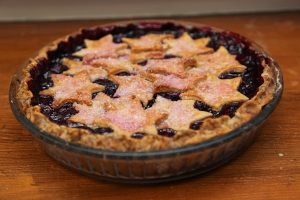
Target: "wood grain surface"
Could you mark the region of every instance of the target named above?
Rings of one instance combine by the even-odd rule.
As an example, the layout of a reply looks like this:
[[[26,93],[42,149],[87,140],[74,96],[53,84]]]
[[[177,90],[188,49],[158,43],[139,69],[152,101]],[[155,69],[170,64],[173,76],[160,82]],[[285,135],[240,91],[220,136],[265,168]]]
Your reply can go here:
[[[151,200],[170,199],[174,200],[185,199],[189,200],[198,199],[221,199],[232,200],[236,199],[275,200],[300,200],[300,73],[300,12],[287,13],[244,15],[197,17],[184,19],[207,24],[234,31],[252,39],[265,48],[279,63],[284,75],[285,87],[282,101],[269,119],[260,130],[260,135],[252,146],[244,153],[232,162],[205,175],[182,181],[149,186],[116,184],[94,180],[78,174],[63,167],[46,155],[41,149],[30,133],[23,128],[14,117],[8,103],[8,92],[10,79],[20,65],[42,46],[59,37],[74,31],[81,27],[97,25],[108,21],[74,21],[62,22],[6,23],[0,24],[0,162],[0,200],[29,199],[95,199],[110,200],[115,199],[134,200]]]

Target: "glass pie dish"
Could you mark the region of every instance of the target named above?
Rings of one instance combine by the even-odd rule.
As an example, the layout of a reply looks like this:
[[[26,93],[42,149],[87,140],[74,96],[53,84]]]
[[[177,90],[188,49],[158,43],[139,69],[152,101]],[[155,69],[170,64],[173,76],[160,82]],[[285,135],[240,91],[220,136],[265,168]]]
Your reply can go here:
[[[111,29],[115,30],[124,29],[137,26],[145,28],[170,27],[177,25],[185,28],[192,34],[194,30],[199,30],[198,32],[210,33],[209,38],[217,37],[217,41],[222,36],[227,40],[239,38],[242,41],[246,41],[249,46],[265,60],[272,71],[274,90],[271,98],[254,117],[236,128],[224,134],[215,136],[200,142],[175,148],[158,149],[143,151],[123,151],[95,148],[85,145],[65,140],[50,133],[38,126],[29,119],[24,112],[18,96],[18,91],[23,78],[23,71],[26,66],[22,67],[12,79],[9,94],[11,107],[13,112],[22,125],[38,139],[47,153],[53,158],[62,164],[90,176],[106,180],[128,183],[156,183],[182,179],[204,173],[215,168],[227,162],[239,154],[251,144],[259,133],[257,130],[275,108],[281,98],[283,87],[283,79],[278,65],[261,47],[245,38],[235,33],[225,31],[204,25],[185,22],[157,20],[159,21],[138,21],[122,22],[102,25],[97,27],[87,29],[83,29],[79,32],[67,37],[68,42],[74,40],[74,38],[95,32]],[[240,51],[233,46],[227,46],[230,52]]]

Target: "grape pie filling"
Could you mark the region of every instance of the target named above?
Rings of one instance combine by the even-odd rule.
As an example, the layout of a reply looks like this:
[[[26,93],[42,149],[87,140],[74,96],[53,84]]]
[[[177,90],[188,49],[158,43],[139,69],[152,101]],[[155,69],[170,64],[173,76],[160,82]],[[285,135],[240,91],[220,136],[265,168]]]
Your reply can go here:
[[[132,24],[91,29],[85,29],[76,35],[70,36],[45,48],[24,70],[24,76],[18,94],[23,110],[28,118],[42,129],[65,140],[79,143],[96,148],[126,151],[130,150],[137,151],[165,149],[178,147],[196,143],[224,134],[242,125],[259,113],[263,107],[273,98],[274,84],[272,70],[268,64],[270,60],[267,56],[254,49],[248,40],[232,32],[217,32],[208,27],[186,27],[172,23],[145,23],[143,24]]]

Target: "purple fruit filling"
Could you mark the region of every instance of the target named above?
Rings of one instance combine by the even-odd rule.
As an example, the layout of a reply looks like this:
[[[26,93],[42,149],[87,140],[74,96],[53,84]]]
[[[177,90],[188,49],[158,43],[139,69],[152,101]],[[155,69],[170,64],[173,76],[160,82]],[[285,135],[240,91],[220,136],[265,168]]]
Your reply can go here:
[[[201,126],[203,123],[203,121],[199,120],[197,120],[193,122],[190,124],[190,129],[197,130],[199,130]]]
[[[101,134],[109,134],[113,132],[113,130],[112,129],[108,127],[104,127],[92,128],[80,123],[69,122],[65,123],[70,127],[75,128],[80,128],[88,130],[92,132],[92,133]]]
[[[137,63],[138,65],[145,66],[147,64],[147,60],[143,60],[143,61]]]
[[[68,67],[59,63],[57,63],[53,65],[50,69],[51,72],[57,74],[61,74],[62,72],[67,70],[68,68]]]
[[[53,98],[49,96],[41,96],[39,92],[53,86],[53,82],[51,79],[51,74],[59,74],[68,69],[68,67],[63,65],[61,61],[65,58],[76,60],[82,60],[82,58],[71,54],[85,47],[84,43],[84,39],[96,40],[108,34],[112,34],[114,43],[120,43],[124,37],[133,38],[137,38],[149,33],[165,33],[172,34],[177,38],[181,36],[184,32],[188,32],[193,39],[204,37],[211,37],[208,46],[216,50],[222,45],[232,54],[237,56],[237,60],[248,68],[243,73],[233,72],[227,72],[220,75],[219,79],[229,79],[237,77],[242,77],[242,82],[237,90],[251,99],[257,92],[259,87],[263,82],[262,74],[263,68],[261,64],[263,60],[267,61],[266,57],[252,49],[247,39],[237,34],[230,32],[215,32],[210,27],[194,28],[187,28],[180,25],[176,25],[172,23],[151,23],[145,22],[138,25],[132,24],[127,25],[102,27],[82,30],[79,34],[69,37],[67,41],[60,42],[55,50],[47,51],[48,58],[39,60],[35,67],[31,69],[30,73],[32,78],[28,83],[28,86],[33,95],[31,102],[32,105],[39,105],[41,108],[41,112],[47,116],[53,122],[75,128],[83,128],[89,130],[94,133],[104,134],[113,132],[112,128],[105,127],[101,127],[94,129],[82,124],[69,122],[68,119],[77,112],[70,101],[57,108],[53,108],[52,105]],[[218,111],[214,110],[209,106],[202,102],[196,100],[194,107],[200,110],[211,112],[215,118],[224,115],[233,116],[242,103],[236,102],[224,106]],[[173,101],[180,100],[180,92],[169,91],[155,94],[145,107],[147,109],[153,105],[158,95]],[[99,79],[93,82],[105,86],[104,93],[113,97],[119,85],[108,79]],[[170,128],[158,129],[158,134],[162,136],[171,137],[175,135],[176,131]],[[191,129],[197,130],[201,128],[202,121],[196,121],[190,124]],[[132,138],[140,139],[144,137],[145,133],[136,132],[132,134]],[[117,76],[128,76],[132,74],[125,72],[120,72]],[[147,64],[147,59],[137,64],[143,66]],[[173,58],[175,55],[166,55],[165,58]],[[92,95],[93,99],[98,93],[93,93]]]
[[[170,99],[172,101],[177,101],[181,99],[180,96],[180,92],[161,92],[156,94],[159,95],[167,99]]]
[[[225,72],[219,75],[219,78],[222,79],[230,79],[238,77],[241,77],[242,75],[242,73],[241,72],[229,71],[227,72]]]
[[[101,92],[95,92],[93,93],[92,94],[92,99],[94,99],[97,95],[98,94]]]
[[[119,76],[131,76],[132,74],[128,72],[127,72],[123,71],[125,72],[120,72],[114,75]]]
[[[132,134],[131,137],[132,138],[138,139],[142,139],[145,135],[145,133],[143,132],[136,132]]]
[[[175,136],[176,132],[174,129],[170,128],[161,128],[163,129],[158,129],[158,134],[165,137],[171,137]]]
[[[175,92],[169,91],[171,92],[163,92],[155,93],[152,99],[148,101],[147,105],[144,106],[145,109],[152,107],[155,102],[158,95],[163,97],[172,101],[177,101],[181,99],[180,96],[181,93],[179,92]]]
[[[164,59],[167,59],[176,58],[177,56],[170,54],[166,54],[165,56],[164,54]]]
[[[233,117],[236,111],[242,104],[241,102],[233,102],[229,104],[224,105],[219,111],[213,110],[213,108],[203,102],[199,101],[196,101],[194,105],[194,109],[195,108],[199,110],[208,112],[212,113],[213,117],[218,117],[223,115],[227,115],[231,117]]]
[[[108,95],[108,96],[113,97],[113,96],[115,93],[118,87],[118,84],[117,84],[112,81],[108,79],[99,79],[93,82],[104,86],[105,88],[103,92]]]

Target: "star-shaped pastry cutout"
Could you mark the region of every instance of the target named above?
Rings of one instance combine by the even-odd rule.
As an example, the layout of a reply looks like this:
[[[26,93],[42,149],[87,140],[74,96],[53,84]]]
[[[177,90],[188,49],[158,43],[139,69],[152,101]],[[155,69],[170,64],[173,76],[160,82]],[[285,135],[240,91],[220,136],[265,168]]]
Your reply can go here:
[[[108,35],[104,37],[103,37],[98,40],[91,40],[85,39],[84,43],[85,41],[86,48],[84,48],[74,53],[73,55],[77,56],[81,56],[98,57],[116,57],[120,56],[119,51],[122,52],[122,50],[127,48],[127,44],[123,43],[114,43],[113,41],[113,37],[112,35]]]
[[[148,34],[139,38],[123,38],[122,40],[130,46],[132,52],[149,51],[159,51],[163,50],[163,48],[162,41],[165,39],[169,38],[169,39],[173,38],[173,36],[169,34]]]
[[[133,76],[112,76],[111,79],[119,85],[118,89],[114,95],[114,97],[133,96],[134,96],[138,99],[144,104],[142,105],[146,105],[149,100],[153,98],[154,90],[153,83],[145,79],[139,75],[135,75]]]
[[[206,118],[212,115],[211,113],[203,111],[199,111],[199,110],[194,108],[194,104],[195,102],[194,100],[190,100],[172,101],[158,96],[155,103],[149,110],[153,110],[167,114],[165,118],[163,118],[165,119],[160,121],[159,128],[171,128],[177,130],[177,131],[182,130],[188,130],[192,122]]]
[[[82,71],[75,75],[73,77],[61,74],[52,74],[51,77],[53,81],[54,85],[54,86],[40,92],[41,95],[46,95],[53,96],[54,99],[52,103],[54,107],[57,107],[63,103],[68,101],[87,104],[90,105],[92,102],[92,93],[101,91],[105,88],[103,86],[96,84],[95,84],[90,81],[88,73],[86,71]]]
[[[215,110],[219,110],[221,109],[223,105],[233,102],[242,102],[248,100],[248,98],[237,90],[238,87],[241,81],[241,78],[239,77],[231,79],[222,80],[214,77],[210,77],[210,78],[198,82],[193,89],[181,94],[182,99],[190,99],[202,101],[214,108]]]
[[[165,54],[177,55],[176,56],[188,57],[199,54],[206,53],[213,51],[211,48],[206,47],[210,39],[208,38],[192,39],[189,35],[189,34],[185,32],[182,36],[176,39],[166,39],[165,38],[164,43],[166,43],[168,47],[168,49]]]
[[[103,79],[107,77],[107,71],[100,67],[94,67],[90,65],[86,64],[85,64],[81,61],[64,58],[62,61],[63,64],[69,68],[69,69],[63,72],[63,74],[70,75],[74,75],[80,73],[78,72],[86,71],[88,74],[92,82],[98,79]]]
[[[74,103],[74,106],[78,113],[74,115],[69,118],[69,121],[76,122],[90,126],[94,126],[95,124],[95,120],[98,120],[104,117],[105,113],[109,107],[109,102],[111,101],[110,97],[101,92],[92,100],[92,104],[90,105]],[[103,124],[104,126],[106,125],[107,127],[107,124]]]
[[[247,67],[241,64],[236,60],[236,56],[229,53],[225,47],[221,46],[216,52],[209,54],[202,55],[198,55],[194,57],[196,59],[197,63],[197,68],[193,69],[194,70],[212,74],[217,76],[224,72],[229,71],[241,72],[245,70],[246,68]]]
[[[168,75],[154,74],[148,74],[147,78],[153,82],[155,88],[155,92],[177,91],[181,91],[179,92],[185,91],[194,87],[195,84],[200,80],[206,77],[204,76],[188,76],[184,78],[179,77],[172,74]]]
[[[196,64],[195,60],[194,59],[184,58],[172,58],[168,59],[154,59],[148,60],[146,65],[144,67],[147,71],[147,72],[159,74],[163,74],[167,75],[168,74],[172,74],[177,76],[183,78],[186,76],[186,71],[187,69],[195,66]]]
[[[110,75],[112,74],[116,74],[120,72],[123,72],[136,73],[140,66],[139,66],[132,64],[131,63],[127,58],[98,58],[91,61],[90,64],[95,67],[100,67],[105,69]]]
[[[111,128],[116,132],[124,133],[128,135],[128,136],[135,132],[144,132],[148,134],[156,134],[156,125],[155,127],[156,122],[160,120],[164,115],[160,113],[156,112],[151,112],[145,111],[141,104],[139,99],[138,99],[133,96],[127,96],[123,97],[112,99],[111,105],[111,109],[108,109],[105,114],[103,119],[95,120],[96,125],[98,122],[101,126],[104,123],[108,123]]]

